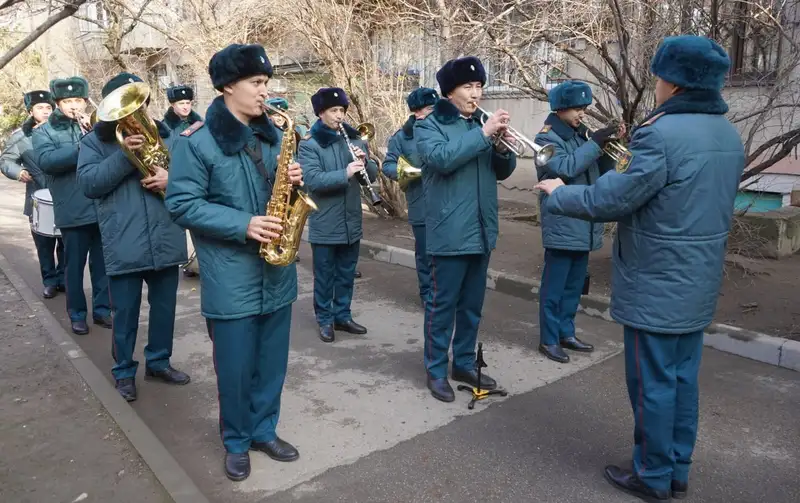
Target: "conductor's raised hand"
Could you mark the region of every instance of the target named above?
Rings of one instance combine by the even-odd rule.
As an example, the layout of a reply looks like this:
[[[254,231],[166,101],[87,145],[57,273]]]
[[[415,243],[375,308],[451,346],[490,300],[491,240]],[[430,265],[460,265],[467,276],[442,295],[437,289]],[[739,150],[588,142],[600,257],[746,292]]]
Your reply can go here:
[[[253,216],[248,224],[247,233],[248,238],[259,242],[266,243],[275,238],[279,237],[282,230],[279,218],[271,216]]]

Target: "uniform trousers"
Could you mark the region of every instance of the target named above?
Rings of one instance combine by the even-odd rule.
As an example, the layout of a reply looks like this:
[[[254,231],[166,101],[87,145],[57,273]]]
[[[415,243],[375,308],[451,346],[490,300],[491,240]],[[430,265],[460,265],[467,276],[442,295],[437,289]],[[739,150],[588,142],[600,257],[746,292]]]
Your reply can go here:
[[[413,225],[412,230],[415,240],[415,254],[416,268],[418,279],[420,297],[424,303],[430,293],[430,266],[426,251],[426,230],[425,225]]]
[[[424,362],[429,376],[433,379],[446,378],[448,369],[448,353],[452,338],[453,354],[453,369],[468,371],[475,368],[476,354],[476,344],[485,294],[487,273],[490,254],[472,254],[449,256],[429,256],[431,287],[430,294],[426,300],[424,323]]]
[[[64,271],[65,267],[64,250],[63,240],[60,238],[42,235],[32,232],[32,236],[37,252],[41,275],[44,287],[63,287],[65,283]]]
[[[634,435],[633,468],[643,482],[655,489],[668,491],[672,480],[688,482],[690,465],[697,436],[699,395],[698,378],[703,346],[703,331],[677,335],[650,332],[625,326],[624,335],[626,382],[634,417]]]
[[[320,327],[335,323],[345,323],[352,320],[351,304],[353,295],[356,267],[359,255],[360,240],[350,245],[344,244],[331,245],[311,244],[313,259],[314,285],[314,308],[317,321]]]
[[[540,291],[539,313],[540,329],[540,343],[544,345],[558,345],[560,340],[575,337],[575,326],[574,322],[586,277],[589,256],[589,252],[579,251],[561,250],[548,248],[545,252],[545,260]]]
[[[288,305],[272,313],[229,320],[207,319],[206,323],[213,346],[213,357],[218,389],[220,434],[226,451],[230,453],[243,453],[248,451],[252,441],[267,442],[276,439],[276,428],[279,418],[282,392],[287,370],[290,336],[292,305]]]
[[[164,370],[169,366],[173,348],[174,331],[178,284],[179,284],[179,266],[175,266],[160,270],[151,270],[119,275],[109,276],[111,302],[113,314],[113,328],[112,353],[116,363],[111,370],[116,380],[135,377],[139,363],[133,357],[137,338],[142,297],[143,282],[147,284],[149,309],[147,345],[143,348],[147,368],[156,371]]]
[[[87,304],[83,286],[84,272],[88,258],[92,289],[93,305],[92,312],[93,318],[104,318],[110,315],[108,278],[106,274],[103,253],[101,236],[98,224],[94,223],[81,226],[61,229],[64,245],[65,271],[65,282],[67,302],[67,310],[71,321],[85,321],[87,316]]]

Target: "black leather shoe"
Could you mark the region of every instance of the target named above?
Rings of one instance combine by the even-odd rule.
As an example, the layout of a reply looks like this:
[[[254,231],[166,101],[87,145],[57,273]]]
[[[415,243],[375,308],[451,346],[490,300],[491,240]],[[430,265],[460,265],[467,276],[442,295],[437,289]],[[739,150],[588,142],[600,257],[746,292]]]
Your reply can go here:
[[[639,498],[645,501],[654,502],[668,501],[672,498],[669,491],[659,491],[652,488],[639,479],[631,470],[621,468],[614,465],[607,465],[604,471],[605,478],[615,487],[631,495]]]
[[[538,347],[539,352],[546,356],[548,358],[559,363],[567,363],[571,360],[569,357],[559,345],[546,345],[540,344]]]
[[[342,323],[334,323],[334,329],[344,331],[353,334],[361,335],[367,333],[367,329],[352,320]]]
[[[190,383],[190,376],[182,371],[177,370],[170,366],[163,370],[154,370],[147,368],[145,373],[145,377],[151,379],[158,379],[168,384],[183,385]]]
[[[93,317],[93,323],[100,326],[104,328],[111,329],[113,328],[112,322],[112,318],[111,316],[108,316],[104,317]]]
[[[432,379],[428,376],[427,381],[427,386],[431,392],[434,398],[444,402],[453,402],[455,399],[455,394],[447,378]]]
[[[245,452],[246,453],[226,453],[225,460],[225,473],[228,478],[233,481],[242,481],[249,477],[251,471],[249,453]]]
[[[333,326],[329,325],[319,326],[319,336],[322,341],[328,343],[334,342],[335,338],[335,334]]]
[[[472,387],[478,387],[478,374],[476,369],[467,371],[453,368],[452,375],[453,380],[465,383]],[[497,384],[495,380],[482,372],[481,377],[480,389],[485,390],[493,390],[497,388]]]
[[[360,278],[362,277],[362,273],[361,272],[357,270],[354,275],[355,278]]]
[[[57,288],[54,286],[45,286],[43,290],[42,296],[46,299],[50,299],[54,298],[57,294]]]
[[[287,442],[279,438],[273,440],[268,442],[252,442],[250,449],[265,453],[274,460],[284,462],[289,462],[297,460],[299,457],[299,453],[297,449]]]
[[[86,321],[83,320],[79,321],[71,321],[71,328],[73,332],[78,335],[84,335],[89,333],[89,329]]]
[[[560,346],[563,348],[578,352],[584,352],[588,353],[594,351],[594,346],[590,344],[582,342],[576,336],[571,338],[561,339],[560,342]]]
[[[672,498],[677,499],[686,499],[688,496],[688,482],[680,482],[676,480],[672,480],[671,485],[671,492]]]
[[[136,401],[137,397],[137,392],[134,378],[124,378],[116,380],[116,384],[115,386],[120,395],[128,402]]]
[[[65,285],[58,285],[56,288],[58,292],[66,292],[66,288]]]

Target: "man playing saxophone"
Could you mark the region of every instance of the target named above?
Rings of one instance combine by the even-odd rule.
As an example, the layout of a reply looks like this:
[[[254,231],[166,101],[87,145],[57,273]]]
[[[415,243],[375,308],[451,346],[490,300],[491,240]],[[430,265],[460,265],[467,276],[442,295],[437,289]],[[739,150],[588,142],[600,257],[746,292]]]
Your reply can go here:
[[[436,74],[443,98],[437,101],[431,114],[415,124],[414,134],[422,164],[425,189],[426,251],[429,257],[432,281],[431,292],[426,301],[424,329],[424,362],[427,372],[428,387],[435,398],[449,403],[456,398],[447,377],[449,349],[452,335],[453,359],[452,378],[472,386],[478,386],[476,363],[476,344],[486,287],[486,276],[491,252],[495,248],[498,234],[497,181],[508,178],[516,167],[516,156],[505,147],[494,142],[496,135],[502,135],[506,143],[515,141],[506,130],[509,113],[499,109],[481,126],[482,113],[476,109],[486,80],[486,73],[479,59],[470,56],[446,62]],[[490,390],[496,388],[496,382],[484,373],[481,378],[480,388]]]
[[[602,248],[604,223],[587,221],[551,213],[546,203],[547,193],[539,192],[542,237],[545,255],[539,303],[540,337],[539,351],[549,359],[562,363],[569,363],[569,356],[564,352],[564,348],[580,352],[592,352],[594,347],[576,338],[574,321],[587,276],[589,252]],[[613,160],[602,151],[614,134],[624,135],[624,125],[619,127],[611,126],[594,131],[588,139],[583,121],[586,108],[593,102],[592,91],[588,84],[578,81],[565,81],[548,92],[549,103],[552,111],[534,140],[541,145],[553,144],[554,152],[547,164],[537,167],[538,181],[557,178],[570,185],[592,185],[603,173],[614,169]]]
[[[433,106],[440,97],[434,89],[422,87],[411,92],[407,98],[408,107],[411,113],[404,125],[389,139],[387,153],[382,167],[383,173],[389,178],[398,181],[397,163],[401,155],[412,166],[418,169],[423,168],[414,137],[414,125],[416,121],[424,119],[433,110]],[[430,292],[430,271],[426,252],[424,191],[421,177],[409,182],[405,192],[408,209],[408,221],[411,226],[415,241],[415,255],[421,303],[424,309],[425,300]]]
[[[299,151],[299,159],[305,170],[305,184],[320,209],[309,217],[309,241],[312,247],[314,276],[314,307],[319,328],[319,338],[325,342],[333,342],[335,337],[334,329],[356,334],[365,334],[368,330],[354,321],[350,312],[362,230],[361,191],[357,174],[366,167],[370,179],[377,177],[377,164],[372,160],[368,160],[368,147],[359,137],[358,131],[343,122],[349,103],[346,93],[341,88],[321,88],[312,97],[313,112],[320,118],[311,128],[311,138],[302,142]],[[351,153],[347,141],[338,133],[340,126],[344,128],[355,151]]]
[[[263,111],[268,81],[274,71],[262,46],[232,44],[213,55],[209,64],[209,72],[213,86],[221,93],[208,107],[205,123],[196,123],[177,137],[173,145],[166,204],[174,221],[192,232],[200,266],[201,306],[213,345],[219,397],[221,438],[225,448],[225,473],[233,481],[245,480],[250,474],[249,450],[258,450],[279,461],[295,461],[299,456],[297,449],[276,435],[281,396],[287,368],[292,306],[297,297],[297,265],[272,266],[259,256],[259,247],[281,234],[280,218],[265,215],[276,178],[277,160],[284,134],[274,126]],[[302,171],[298,163],[288,165],[289,180],[297,186],[302,182]]]
[[[32,137],[33,148],[38,160],[37,164],[48,177],[48,185],[53,199],[55,223],[61,230],[64,244],[66,302],[73,332],[80,335],[90,332],[86,322],[87,305],[83,287],[84,271],[88,257],[91,278],[93,303],[92,312],[94,323],[107,328],[112,328],[109,301],[108,280],[106,274],[97,212],[93,201],[86,197],[78,185],[76,177],[80,139],[90,129],[85,111],[88,98],[88,83],[82,76],[51,80],[50,90],[57,107],[49,117],[47,123],[34,130]]]
[[[114,319],[112,349],[115,361],[112,371],[119,394],[129,402],[137,399],[135,379],[138,364],[133,355],[137,339],[143,282],[147,283],[149,307],[148,342],[144,350],[146,361],[145,377],[160,380],[169,384],[183,385],[189,382],[189,376],[171,366],[179,273],[179,266],[188,259],[184,231],[172,222],[159,193],[167,188],[168,173],[162,166],[151,166],[156,175],[144,178],[126,156],[116,138],[117,122],[98,122],[91,133],[84,138],[78,158],[77,181],[84,195],[96,202],[106,268],[109,279],[110,301]],[[137,75],[121,73],[108,81],[101,91],[103,98],[125,84],[143,81]],[[145,141],[143,134],[124,137],[124,145],[132,151],[141,149]],[[161,138],[170,139],[170,131],[162,122],[156,122]]]

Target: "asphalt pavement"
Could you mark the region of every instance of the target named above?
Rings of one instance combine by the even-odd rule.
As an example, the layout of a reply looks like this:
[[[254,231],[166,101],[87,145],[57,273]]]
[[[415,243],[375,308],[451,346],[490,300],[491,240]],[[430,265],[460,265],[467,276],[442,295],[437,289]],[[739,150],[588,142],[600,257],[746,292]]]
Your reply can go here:
[[[294,307],[290,361],[278,433],[299,447],[301,460],[283,465],[253,453],[253,473],[246,482],[235,484],[224,478],[211,347],[199,309],[199,280],[183,278],[180,284],[173,365],[192,374],[193,382],[182,388],[139,380],[139,400],[131,405],[212,502],[444,502],[470,500],[489,502],[592,502],[633,501],[610,487],[602,478],[603,464],[628,459],[632,437],[632,420],[624,386],[621,327],[600,319],[578,316],[580,336],[598,347],[593,355],[575,355],[572,364],[558,365],[537,354],[537,309],[534,303],[488,291],[480,333],[490,373],[510,392],[508,398],[492,397],[468,411],[469,394],[459,391],[456,402],[447,405],[434,400],[426,390],[422,357],[422,312],[417,301],[414,271],[362,258],[353,307],[355,319],[370,330],[364,337],[338,333],[335,344],[323,344],[317,337],[313,311],[309,248],[304,244],[298,269],[300,297]],[[792,502],[800,500],[797,481],[800,404],[800,374],[707,349],[702,370],[701,427],[691,489],[691,501],[726,502]],[[39,291],[38,269],[17,185],[0,182],[0,251],[27,283]],[[111,379],[110,331],[94,326],[87,336],[75,336],[83,351]],[[63,296],[44,302],[66,328]],[[138,358],[146,338],[147,305],[143,303]]]

